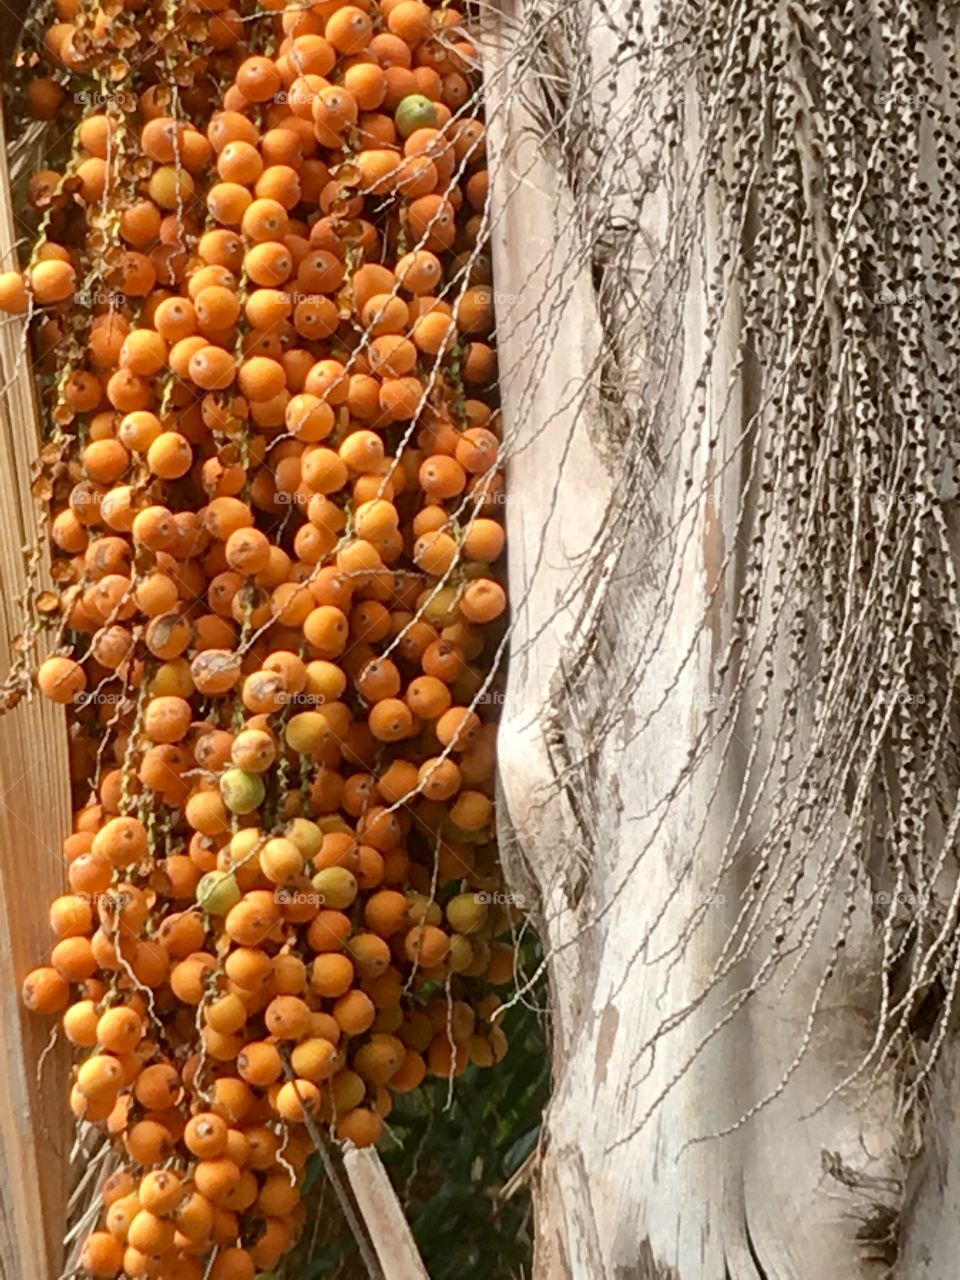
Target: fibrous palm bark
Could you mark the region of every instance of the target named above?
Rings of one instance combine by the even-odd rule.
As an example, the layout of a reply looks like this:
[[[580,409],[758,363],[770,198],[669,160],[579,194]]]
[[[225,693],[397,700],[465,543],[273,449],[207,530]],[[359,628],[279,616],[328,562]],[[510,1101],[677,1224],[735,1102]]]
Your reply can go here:
[[[654,1280],[948,1275],[954,1262],[956,1180],[951,1150],[957,933],[958,722],[955,696],[960,640],[955,548],[956,249],[959,235],[956,6],[898,4],[551,4],[506,0],[488,20],[488,98],[495,192],[492,228],[507,452],[513,624],[501,767],[517,886],[536,903],[552,991],[556,1092],[546,1118],[538,1187],[539,1275]]]

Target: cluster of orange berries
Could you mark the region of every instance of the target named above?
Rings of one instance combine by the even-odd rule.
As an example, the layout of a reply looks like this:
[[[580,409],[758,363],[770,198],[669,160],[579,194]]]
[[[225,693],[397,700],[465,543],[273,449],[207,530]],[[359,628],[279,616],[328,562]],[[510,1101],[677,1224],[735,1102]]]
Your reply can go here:
[[[415,0],[260,5],[256,21],[212,0],[193,7],[196,62],[224,85],[210,117],[177,81],[133,91],[133,78],[75,125],[73,154],[62,169],[36,174],[29,194],[43,227],[26,270],[0,275],[0,309],[30,317],[52,435],[41,460],[49,500],[58,649],[37,670],[40,692],[69,709],[76,828],[63,842],[70,891],[53,903],[50,962],[27,976],[23,998],[33,1011],[57,1015],[80,1056],[70,1097],[75,1116],[106,1129],[126,1163],[103,1188],[104,1222],[86,1241],[81,1262],[92,1277],[246,1280],[280,1262],[303,1226],[300,1180],[319,1131],[362,1146],[378,1141],[395,1094],[499,1060],[506,1050],[495,989],[513,980],[512,911],[503,907],[493,828],[495,672],[507,602],[499,568],[504,542],[490,263],[484,245],[487,175],[476,48],[460,11]],[[44,44],[52,68],[28,95],[35,116],[53,119],[68,100],[62,84],[113,62],[113,38],[140,4],[89,13],[64,0]]]

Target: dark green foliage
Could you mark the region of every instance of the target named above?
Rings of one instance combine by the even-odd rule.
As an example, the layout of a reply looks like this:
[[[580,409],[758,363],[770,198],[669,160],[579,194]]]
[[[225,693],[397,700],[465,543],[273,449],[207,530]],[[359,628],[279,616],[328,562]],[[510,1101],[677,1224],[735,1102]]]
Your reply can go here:
[[[509,1011],[503,1023],[511,1045],[505,1060],[490,1070],[471,1066],[450,1088],[447,1081],[429,1078],[422,1089],[399,1100],[389,1119],[390,1134],[380,1144],[381,1155],[403,1203],[431,1280],[456,1280],[475,1275],[500,1280],[529,1275],[532,1256],[532,1216],[529,1190],[525,1180],[505,1199],[501,1191],[535,1149],[550,1086],[549,1052],[543,1014],[521,1004]],[[330,1188],[322,1188],[321,1227],[309,1263],[291,1261],[289,1275],[300,1280],[367,1280],[352,1240],[345,1234]],[[532,991],[525,997],[531,1007],[542,1004],[542,992]],[[532,973],[539,957],[529,956],[524,967]]]

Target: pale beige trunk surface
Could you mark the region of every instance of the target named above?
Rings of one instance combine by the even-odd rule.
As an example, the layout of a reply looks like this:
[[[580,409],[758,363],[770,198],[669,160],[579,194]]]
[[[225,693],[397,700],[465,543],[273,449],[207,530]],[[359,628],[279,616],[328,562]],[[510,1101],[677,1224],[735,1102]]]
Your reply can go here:
[[[880,940],[871,924],[867,877],[848,891],[861,908],[813,1023],[807,1021],[842,918],[844,888],[827,904],[810,948],[784,993],[776,981],[744,1002],[737,997],[759,978],[749,954],[711,987],[710,975],[730,935],[751,868],[744,857],[717,888],[714,876],[731,829],[770,818],[736,811],[743,780],[769,763],[751,756],[753,701],[748,687],[731,744],[667,805],[712,699],[721,697],[716,663],[729,638],[733,602],[723,590],[707,608],[720,563],[732,549],[735,570],[749,548],[733,547],[737,506],[752,503],[746,460],[716,482],[694,467],[707,498],[692,502],[677,466],[640,499],[675,529],[656,547],[639,539],[610,578],[608,510],[625,478],[616,425],[605,418],[596,358],[605,341],[590,269],[572,232],[571,193],[538,113],[549,76],[528,67],[515,35],[531,21],[522,0],[507,0],[488,28],[488,91],[495,213],[493,235],[505,437],[509,445],[507,517],[513,626],[508,698],[501,733],[501,774],[516,885],[538,898],[552,1000],[556,1091],[547,1112],[537,1190],[537,1276],[557,1280],[849,1280],[886,1275],[906,1171],[895,1091],[885,1078],[830,1096],[871,1047],[877,1005]],[[958,1178],[942,1152],[916,1193],[897,1275],[947,1278],[957,1270]],[[723,356],[714,366],[703,440],[684,444],[703,459],[707,433],[727,433],[731,453],[744,413],[721,408],[725,387]],[[685,305],[683,365],[672,372],[683,397],[693,390],[704,307]],[[599,19],[577,55],[593,56],[597,93],[603,93],[614,48]],[[658,641],[636,682],[628,679],[665,582],[670,596]],[[638,245],[655,255],[669,233],[651,203]],[[942,1088],[943,1144],[956,1150],[955,1084]],[[614,96],[632,93],[629,58],[617,70]],[[815,856],[796,893],[817,893]],[[723,336],[732,354],[740,339],[732,310]],[[674,1027],[663,1021],[696,1000],[700,1007]],[[622,716],[594,729],[617,696]],[[698,908],[703,922],[686,942],[682,931]],[[644,360],[638,329],[630,355]],[[622,18],[624,0],[604,7]],[[615,147],[613,135],[591,143]]]

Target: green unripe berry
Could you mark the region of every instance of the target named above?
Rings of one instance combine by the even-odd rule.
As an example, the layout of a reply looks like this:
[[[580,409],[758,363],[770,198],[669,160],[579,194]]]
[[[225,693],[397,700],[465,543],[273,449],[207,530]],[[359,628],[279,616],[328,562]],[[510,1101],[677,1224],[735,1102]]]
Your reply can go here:
[[[323,748],[331,736],[329,724],[323,715],[316,711],[305,711],[292,716],[285,726],[284,734],[287,745],[296,753],[311,755]]]
[[[298,817],[293,819],[288,823],[284,833],[286,837],[294,843],[300,851],[306,861],[312,860],[320,850],[323,842],[324,834],[320,827],[314,822],[306,818]]]
[[[437,113],[435,104],[428,98],[420,94],[411,94],[402,99],[395,111],[395,125],[401,137],[406,138],[418,130],[424,128],[437,128]]]
[[[251,813],[261,805],[265,796],[265,788],[263,780],[259,775],[234,767],[227,770],[220,776],[220,791],[226,808],[231,812],[238,815],[246,815]]]
[[[409,890],[406,895],[410,903],[409,918],[412,923],[440,926],[443,918],[443,913],[440,905],[425,895]]]
[[[312,879],[312,885],[323,898],[325,907],[341,910],[351,905],[357,896],[358,888],[357,880],[350,871],[343,867],[328,867],[317,872]]]
[[[422,608],[424,616],[431,622],[438,626],[452,626],[459,618],[458,606],[460,595],[460,588],[448,585],[430,591],[429,597],[424,601]]]
[[[478,900],[474,893],[463,893],[452,898],[446,907],[446,919],[457,934],[472,934],[483,926],[488,916],[488,908],[486,904]]]
[[[150,199],[163,210],[174,211],[181,205],[190,201],[195,196],[195,183],[190,174],[173,166],[164,166],[155,169],[149,181],[148,192]]]
[[[201,878],[196,891],[196,899],[200,906],[210,915],[224,915],[241,900],[242,894],[235,875],[231,872],[211,871]]]
[[[462,973],[469,968],[474,959],[474,951],[468,938],[459,934],[454,934],[451,938],[450,946],[447,958],[447,963],[452,973]]]

